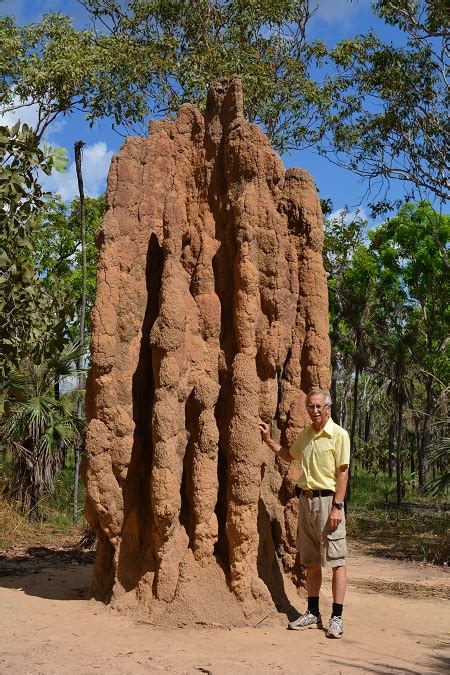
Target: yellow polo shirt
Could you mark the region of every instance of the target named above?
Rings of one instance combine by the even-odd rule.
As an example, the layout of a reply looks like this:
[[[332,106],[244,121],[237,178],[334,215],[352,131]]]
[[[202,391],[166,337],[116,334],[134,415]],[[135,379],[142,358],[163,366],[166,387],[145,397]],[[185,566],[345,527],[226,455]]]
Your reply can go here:
[[[301,431],[296,440],[289,450],[292,457],[300,462],[303,471],[298,482],[298,486],[303,489],[327,489],[335,491],[338,468],[344,465],[348,465],[350,460],[350,443],[347,431],[335,423],[330,418],[322,430],[316,432],[312,424]]]

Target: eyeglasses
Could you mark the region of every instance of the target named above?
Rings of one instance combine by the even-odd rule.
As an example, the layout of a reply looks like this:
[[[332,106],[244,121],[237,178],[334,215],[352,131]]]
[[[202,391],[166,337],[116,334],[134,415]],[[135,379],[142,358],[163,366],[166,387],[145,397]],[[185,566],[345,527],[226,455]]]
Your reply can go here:
[[[329,406],[327,404],[323,405],[317,405],[309,404],[305,407],[307,407],[307,409],[312,410],[316,409],[319,413],[320,412],[325,408]]]

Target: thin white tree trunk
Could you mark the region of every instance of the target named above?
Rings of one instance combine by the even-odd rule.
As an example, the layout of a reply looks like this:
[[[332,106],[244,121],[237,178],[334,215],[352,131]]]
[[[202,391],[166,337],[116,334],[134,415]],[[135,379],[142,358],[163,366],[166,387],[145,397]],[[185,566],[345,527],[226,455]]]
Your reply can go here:
[[[84,344],[85,336],[86,294],[87,265],[86,260],[86,231],[84,190],[82,172],[82,153],[83,141],[77,141],[74,146],[75,152],[75,161],[80,202],[80,217],[81,239],[82,263],[82,291],[80,317],[80,330],[79,332],[80,344]],[[75,445],[74,477],[73,490],[73,522],[76,523],[78,515],[78,496],[79,478],[81,458],[81,448],[84,446],[82,441]],[[84,413],[84,406],[81,396],[78,401],[77,410],[78,419],[83,419]],[[85,379],[84,374],[79,374],[79,390],[84,389],[85,385]],[[77,366],[81,370],[84,366],[84,354],[80,354]]]

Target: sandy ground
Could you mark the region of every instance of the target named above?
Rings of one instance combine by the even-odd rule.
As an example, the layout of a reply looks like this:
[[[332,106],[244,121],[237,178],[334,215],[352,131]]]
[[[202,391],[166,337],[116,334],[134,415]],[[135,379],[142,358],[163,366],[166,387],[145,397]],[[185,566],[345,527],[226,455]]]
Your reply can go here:
[[[421,673],[450,672],[450,579],[448,569],[369,556],[355,549],[349,561],[350,584],[345,609],[345,636],[343,640],[328,640],[320,630],[289,631],[283,626],[265,626],[264,622],[253,628],[233,628],[225,626],[209,626],[165,628],[140,622],[118,614],[98,602],[85,599],[92,570],[92,555],[87,553],[76,556],[37,548],[31,556],[15,555],[0,558],[0,673],[131,673],[209,673],[213,674],[326,673]],[[330,580],[327,575],[324,584],[321,614],[328,617],[331,604]],[[304,602],[299,598],[298,609],[303,610]]]

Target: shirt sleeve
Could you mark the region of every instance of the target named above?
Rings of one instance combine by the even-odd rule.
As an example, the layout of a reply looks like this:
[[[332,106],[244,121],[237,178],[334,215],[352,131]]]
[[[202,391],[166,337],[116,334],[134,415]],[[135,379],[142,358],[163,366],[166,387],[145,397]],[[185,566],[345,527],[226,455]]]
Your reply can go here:
[[[341,429],[339,433],[336,438],[334,454],[335,456],[335,464],[338,469],[342,466],[349,465],[350,459],[350,442],[348,433],[345,429]]]

